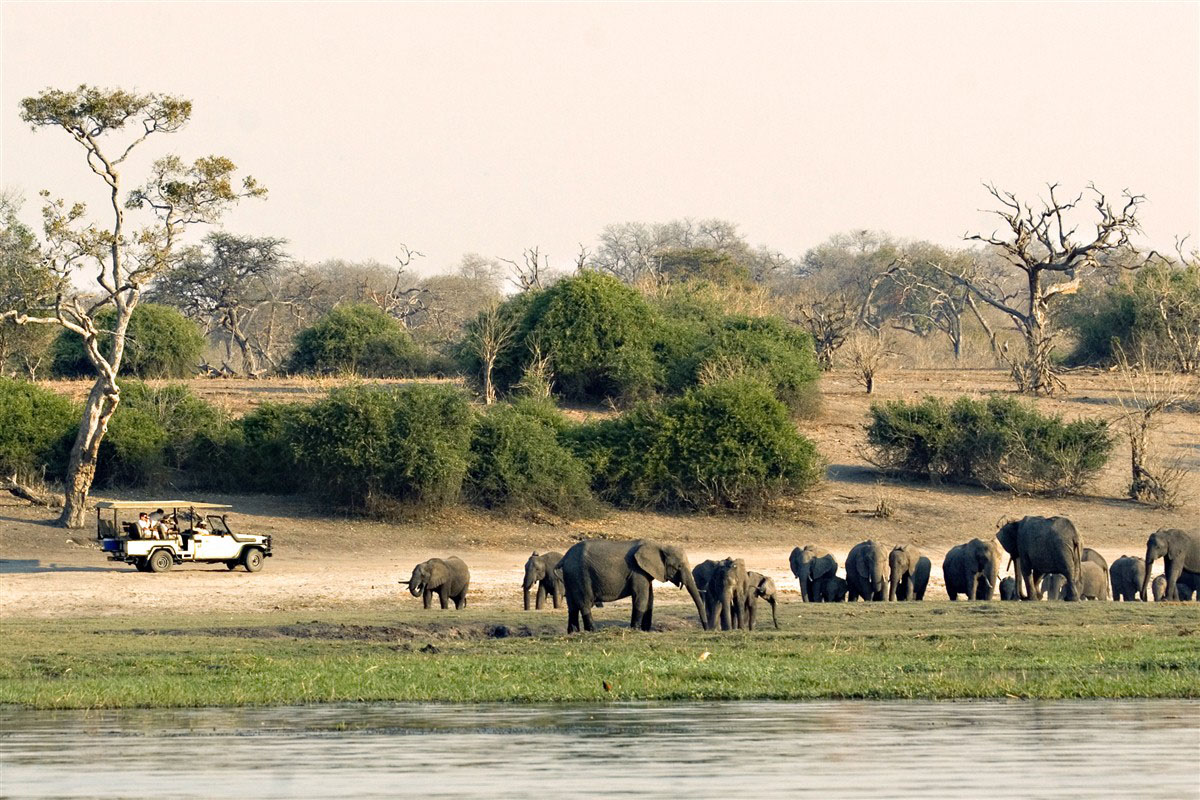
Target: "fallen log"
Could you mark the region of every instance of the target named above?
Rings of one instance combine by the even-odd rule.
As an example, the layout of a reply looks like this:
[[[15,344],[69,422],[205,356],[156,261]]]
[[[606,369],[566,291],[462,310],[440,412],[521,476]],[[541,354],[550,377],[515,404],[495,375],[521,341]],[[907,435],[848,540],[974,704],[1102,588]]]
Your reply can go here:
[[[15,474],[0,481],[0,490],[5,490],[18,497],[36,505],[52,508],[62,508],[63,498],[57,494],[48,493],[20,483]]]

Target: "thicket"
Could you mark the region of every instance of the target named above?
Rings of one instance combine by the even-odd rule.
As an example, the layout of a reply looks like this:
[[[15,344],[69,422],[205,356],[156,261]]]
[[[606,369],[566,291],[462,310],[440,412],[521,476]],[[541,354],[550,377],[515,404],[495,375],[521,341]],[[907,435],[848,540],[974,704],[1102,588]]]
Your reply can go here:
[[[126,332],[125,348],[120,374],[145,379],[186,377],[195,374],[205,346],[205,340],[200,327],[172,307],[150,303],[141,303],[133,310]],[[64,330],[57,336],[51,348],[51,372],[54,377],[65,378],[91,377],[96,373],[87,357],[82,337],[71,331]],[[101,331],[110,331],[115,324],[116,312],[110,307],[97,312],[95,323]],[[108,359],[112,348],[112,335],[101,335],[101,353]]]
[[[1068,364],[1110,366],[1117,363],[1122,352],[1129,358],[1149,358],[1155,366],[1162,365],[1189,372],[1200,368],[1200,265],[1193,264],[1185,267],[1157,264],[1140,269],[1132,280],[1073,297],[1063,313],[1064,325],[1074,333],[1076,343],[1066,360]]]
[[[545,510],[564,517],[578,516],[594,505],[587,468],[558,437],[569,428],[569,422],[549,403],[524,399],[510,406],[495,406],[479,419],[472,439],[465,485],[467,498],[480,506],[520,513]]]
[[[1040,415],[1031,405],[1010,397],[992,396],[983,401],[964,396],[952,401],[927,396],[919,402],[891,401],[871,406],[872,423],[866,429],[875,464],[890,471],[912,477],[924,477],[935,483],[941,481],[1051,493],[1077,492],[1105,466],[1113,448],[1113,439],[1105,421],[1084,419],[1065,423],[1060,416]]]
[[[795,415],[813,416],[817,408],[816,381],[819,373],[810,335],[777,318],[730,315],[702,291],[704,283],[685,283],[658,300],[651,301],[615,278],[595,272],[585,272],[540,291],[526,292],[509,299],[499,310],[500,320],[489,320],[493,327],[512,331],[504,338],[495,361],[493,379],[500,392],[510,392],[519,384],[536,355],[549,356],[555,394],[566,400],[593,403],[615,400],[625,405],[659,395],[677,395],[702,384],[738,377],[751,378],[766,384]],[[459,351],[460,363],[469,374],[479,375],[483,363],[470,335]],[[712,263],[683,261],[679,269],[704,270]]]
[[[345,373],[370,377],[388,377],[409,376],[425,372],[429,361],[401,324],[374,305],[360,303],[337,306],[310,326],[299,331],[295,338],[295,346],[287,365],[288,371],[295,373]]]
[[[699,510],[758,510],[789,494],[803,491],[819,481],[822,464],[813,444],[797,432],[787,409],[763,383],[743,378],[721,381],[687,391],[684,396],[656,404],[643,403],[621,417],[580,425],[567,434],[591,473],[594,491],[603,499],[617,506]]]
[[[463,391],[445,386],[411,386],[390,390],[382,387],[354,386],[333,390],[328,397],[304,409],[292,430],[292,450],[306,489],[350,509],[378,513],[437,510],[459,501],[467,468],[474,413]]]
[[[68,399],[28,382],[0,376],[0,476],[40,474],[44,469],[48,476],[58,477],[65,469],[65,459],[70,444],[63,448],[64,439],[73,434],[80,420],[80,410]]]

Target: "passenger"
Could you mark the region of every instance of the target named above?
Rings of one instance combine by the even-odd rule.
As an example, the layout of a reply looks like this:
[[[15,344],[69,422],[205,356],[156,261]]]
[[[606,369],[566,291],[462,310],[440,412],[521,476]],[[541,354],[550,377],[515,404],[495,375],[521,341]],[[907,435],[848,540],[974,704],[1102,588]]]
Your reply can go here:
[[[136,524],[138,533],[140,538],[156,538],[154,532],[154,528],[150,520],[149,515],[145,512],[140,512]]]
[[[170,527],[169,523],[173,521],[165,513],[164,509],[158,508],[148,516],[152,527],[155,531],[158,538],[168,538],[170,531]]]

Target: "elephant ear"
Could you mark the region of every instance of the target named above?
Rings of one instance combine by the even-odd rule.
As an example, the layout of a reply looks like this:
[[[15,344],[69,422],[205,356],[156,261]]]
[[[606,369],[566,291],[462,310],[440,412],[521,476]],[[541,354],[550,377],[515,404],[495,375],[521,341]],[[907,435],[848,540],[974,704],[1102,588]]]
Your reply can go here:
[[[800,547],[794,547],[789,557],[790,568],[794,576],[798,578],[800,577],[800,561],[803,552]]]
[[[861,555],[856,560],[856,571],[859,575],[861,577],[865,579],[870,580],[872,576],[869,567],[867,563],[867,559]]]
[[[445,562],[439,559],[434,559],[429,564],[429,576],[428,583],[435,586],[447,584],[449,577],[449,570]]]
[[[662,549],[659,545],[652,543],[641,543],[635,549],[633,555],[634,560],[637,566],[656,580],[662,582],[667,581],[666,570]]]
[[[833,575],[836,571],[836,566],[832,558],[824,558],[814,559],[810,568],[810,577],[814,580],[820,580],[824,578],[828,575]]]

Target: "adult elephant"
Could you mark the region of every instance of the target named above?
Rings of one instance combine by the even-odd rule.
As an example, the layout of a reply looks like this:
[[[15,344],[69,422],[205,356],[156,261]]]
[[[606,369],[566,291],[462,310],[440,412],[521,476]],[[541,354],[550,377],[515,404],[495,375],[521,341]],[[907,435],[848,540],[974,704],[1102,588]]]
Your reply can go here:
[[[789,560],[792,572],[798,579],[803,602],[829,602],[831,591],[830,579],[835,578],[838,564],[834,556],[823,548],[810,544],[802,548],[798,547],[794,548],[790,555]]]
[[[1082,550],[1081,538],[1069,519],[1061,516],[1051,517],[1027,516],[1018,521],[1009,522],[1001,527],[995,536],[1014,561],[1019,597],[1026,600],[1037,600],[1039,592],[1034,586],[1042,575],[1058,572],[1066,581],[1065,600],[1079,599]]]
[[[1155,561],[1161,557],[1164,562],[1164,575],[1166,579],[1166,599],[1173,600],[1178,599],[1177,583],[1184,572],[1196,573],[1196,578],[1200,578],[1200,532],[1161,528],[1148,537],[1145,561],[1146,569],[1141,588],[1141,597],[1145,602],[1147,587]],[[1189,581],[1195,579],[1189,576]]]
[[[556,569],[563,554],[552,551],[540,555],[535,550],[526,562],[523,583],[523,607],[527,612],[530,608],[530,591],[537,584],[535,603],[536,610],[541,610],[547,596],[551,597],[554,609],[559,608],[564,589],[561,570]]]
[[[441,609],[448,609],[448,601],[453,600],[456,609],[460,610],[466,607],[467,602],[466,597],[470,579],[469,569],[461,559],[453,556],[445,559],[433,558],[416,565],[409,580],[399,582],[407,585],[412,596],[421,596],[424,610],[431,608],[432,594],[437,594]]]
[[[708,630],[715,630],[719,621],[721,630],[727,631],[734,627],[740,629],[748,626],[748,619],[745,614],[749,589],[749,578],[743,559],[726,558],[715,565],[710,571],[707,583],[702,591],[705,602],[705,617]]]
[[[1109,567],[1110,581],[1113,599],[1120,601],[1133,601],[1139,598],[1141,588],[1145,574],[1145,563],[1142,558],[1123,555]]]
[[[848,599],[854,602],[859,596],[868,601],[884,601],[887,584],[887,557],[884,547],[873,540],[868,540],[855,545],[847,556],[846,567],[846,579],[848,587]]]
[[[779,628],[776,615],[777,597],[777,590],[773,579],[754,571],[748,571],[747,575],[748,581],[748,590],[746,594],[744,615],[748,620],[748,629],[753,630],[756,621],[757,601],[762,598],[770,605],[774,627]]]
[[[649,540],[626,541],[586,540],[573,545],[562,558],[561,564],[569,614],[567,633],[580,630],[581,621],[584,630],[594,631],[591,609],[597,601],[607,602],[632,597],[631,627],[649,631],[652,624],[653,602],[653,581],[669,582],[687,589],[695,604],[702,626],[707,622],[704,606],[685,554],[678,548]]]
[[[994,542],[977,537],[965,543],[957,545],[949,550],[943,562],[943,574],[949,599],[953,601],[961,594],[968,600],[990,600],[996,588],[996,583],[1001,557]]]
[[[923,556],[915,545],[903,544],[895,547],[889,554],[888,559],[890,573],[888,601],[922,600],[927,586],[931,567],[929,559]]]

